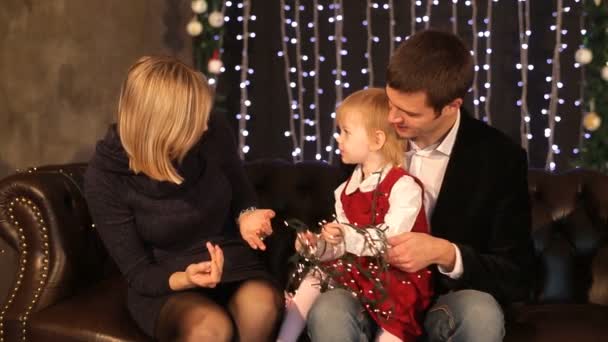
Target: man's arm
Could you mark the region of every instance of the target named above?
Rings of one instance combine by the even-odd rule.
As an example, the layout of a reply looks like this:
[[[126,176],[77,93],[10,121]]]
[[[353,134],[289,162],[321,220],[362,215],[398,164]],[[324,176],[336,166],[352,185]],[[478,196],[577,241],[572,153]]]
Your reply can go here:
[[[529,293],[531,278],[531,268],[534,256],[530,232],[531,228],[531,215],[529,202],[527,177],[528,171],[525,152],[519,149],[517,154],[501,173],[505,175],[504,180],[499,180],[496,190],[491,192],[491,196],[497,196],[496,206],[491,214],[488,228],[490,232],[487,250],[478,251],[466,244],[457,243],[463,262],[463,275],[457,280],[446,277],[442,277],[441,281],[449,288],[453,289],[470,288],[493,294],[497,299],[510,301],[525,299]]]

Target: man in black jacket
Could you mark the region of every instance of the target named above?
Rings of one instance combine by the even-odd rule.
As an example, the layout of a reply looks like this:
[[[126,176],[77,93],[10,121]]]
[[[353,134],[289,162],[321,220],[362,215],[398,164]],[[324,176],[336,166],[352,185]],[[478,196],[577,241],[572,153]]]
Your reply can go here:
[[[449,33],[430,30],[417,33],[402,44],[392,56],[388,67],[386,89],[391,108],[389,118],[399,136],[407,140],[406,169],[421,180],[425,187],[425,209],[431,223],[431,235],[409,232],[389,239],[388,261],[394,266],[408,272],[414,272],[428,266],[435,268],[437,299],[428,311],[424,324],[429,341],[501,341],[505,333],[502,304],[524,299],[529,294],[533,251],[530,235],[530,209],[527,188],[527,163],[525,151],[499,131],[461,112],[462,101],[473,81],[474,67],[470,53],[459,38]],[[325,293],[317,300],[308,317],[309,333],[312,341],[357,341],[371,338],[377,327],[347,291],[336,290]]]

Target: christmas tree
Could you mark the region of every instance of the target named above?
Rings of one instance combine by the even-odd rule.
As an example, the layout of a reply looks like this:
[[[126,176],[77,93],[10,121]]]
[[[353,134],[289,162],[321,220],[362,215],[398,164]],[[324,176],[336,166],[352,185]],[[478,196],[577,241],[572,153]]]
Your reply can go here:
[[[586,30],[583,40],[583,47],[576,52],[575,58],[578,63],[585,65],[583,89],[585,110],[582,123],[584,130],[581,145],[580,157],[577,162],[577,166],[595,169],[605,173],[608,171],[608,128],[607,124],[608,118],[608,0],[587,0],[584,5],[584,18],[586,25]]]
[[[193,51],[195,67],[206,75],[210,80],[213,79],[210,83],[214,84],[216,76],[222,71],[223,65],[221,56],[224,28],[224,15],[223,11],[224,7],[223,0],[194,0],[190,3],[194,15],[186,27],[187,32],[193,37]]]

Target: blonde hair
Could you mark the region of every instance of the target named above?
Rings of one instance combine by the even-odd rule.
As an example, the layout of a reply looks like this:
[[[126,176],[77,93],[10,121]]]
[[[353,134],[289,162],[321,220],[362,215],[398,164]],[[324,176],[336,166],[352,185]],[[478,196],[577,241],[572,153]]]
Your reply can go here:
[[[385,90],[380,88],[369,88],[362,90],[356,91],[345,99],[337,108],[337,121],[340,125],[346,116],[356,114],[360,116],[370,138],[373,138],[377,129],[385,132],[386,140],[380,151],[386,160],[396,166],[400,166],[404,163],[405,141],[398,136],[394,129],[388,121],[389,103]]]
[[[172,162],[181,162],[187,153],[207,129],[209,117],[213,101],[213,92],[203,75],[173,57],[148,56],[140,58],[130,69],[122,86],[117,115],[117,125],[121,142],[129,158],[129,168],[136,173],[141,172],[156,180],[181,184],[183,179],[178,173]]]

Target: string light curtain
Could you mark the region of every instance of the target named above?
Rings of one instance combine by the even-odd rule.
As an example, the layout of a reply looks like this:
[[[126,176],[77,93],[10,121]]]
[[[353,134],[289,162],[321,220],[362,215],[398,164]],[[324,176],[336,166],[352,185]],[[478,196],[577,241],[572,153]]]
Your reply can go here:
[[[274,76],[257,91],[251,85],[260,74],[240,71],[239,87],[247,87],[248,91],[240,91],[240,108],[235,113],[239,123],[239,143],[243,158],[283,157],[292,161],[321,160],[333,163],[339,158],[336,141],[335,107],[351,92],[370,86],[384,86],[384,73],[391,51],[412,34],[426,28],[438,28],[456,33],[466,42],[475,61],[475,82],[463,105],[474,116],[498,128],[517,141],[528,151],[532,166],[554,169],[572,167],[570,161],[579,150],[579,129],[581,120],[580,63],[575,62],[575,52],[581,43],[581,35],[567,32],[580,32],[581,0],[552,0],[542,4],[528,0],[511,1],[507,0],[448,1],[426,0],[366,0],[345,2],[341,0],[273,0],[251,3],[254,12],[262,11],[277,19],[254,23],[254,27],[261,27],[275,39],[263,38],[273,50],[262,52],[245,39],[253,28],[238,20],[241,46],[249,44],[238,57],[253,56],[252,51],[267,56],[261,65],[238,63],[241,68],[253,69],[264,68]],[[259,134],[256,142],[251,141],[252,128],[246,129],[253,121],[256,127],[284,127]],[[235,3],[240,5],[249,1],[233,1],[227,8],[226,20],[244,14],[234,10]],[[252,99],[271,105],[252,109]],[[569,131],[564,122],[575,123],[576,129]],[[567,146],[565,157],[560,146]],[[274,142],[265,143],[262,138]]]

